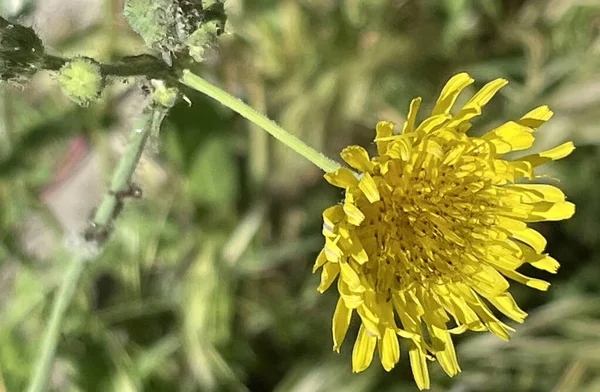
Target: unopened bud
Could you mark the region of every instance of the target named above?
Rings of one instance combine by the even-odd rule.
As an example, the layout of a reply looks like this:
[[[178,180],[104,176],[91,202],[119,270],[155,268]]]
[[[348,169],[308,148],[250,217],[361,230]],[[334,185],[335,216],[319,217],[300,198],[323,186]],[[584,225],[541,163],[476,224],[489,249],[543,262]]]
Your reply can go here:
[[[176,102],[179,97],[179,90],[175,87],[169,87],[163,80],[151,79],[152,91],[152,99],[157,103],[162,106],[166,108],[170,108],[174,106]]]
[[[58,74],[58,80],[64,93],[72,100],[82,106],[86,106],[90,103],[98,99],[104,88],[105,84],[105,79],[102,74],[100,65],[95,60],[85,57],[77,57],[68,61],[60,70]]]

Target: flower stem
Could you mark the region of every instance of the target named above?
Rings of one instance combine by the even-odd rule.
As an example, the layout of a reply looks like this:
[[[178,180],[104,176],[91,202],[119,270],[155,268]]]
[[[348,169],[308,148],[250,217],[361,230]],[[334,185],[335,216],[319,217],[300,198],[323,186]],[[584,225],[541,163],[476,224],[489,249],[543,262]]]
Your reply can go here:
[[[123,198],[129,196],[132,188],[131,180],[149,135],[157,129],[165,116],[166,112],[164,108],[155,107],[151,110],[147,108],[137,121],[131,134],[125,153],[121,158],[113,174],[109,188],[94,215],[90,229],[86,230],[85,237],[87,241],[94,241],[98,245],[102,245],[110,235],[111,224],[122,208]],[[27,392],[44,392],[50,374],[59,338],[62,321],[82,275],[87,264],[83,253],[74,255],[66,271],[58,293],[53,305],[50,319],[37,360],[34,367],[33,375],[28,388]]]
[[[52,311],[42,344],[39,355],[36,362],[32,379],[27,390],[29,392],[40,392],[44,391],[48,380],[57,346],[61,326],[63,318],[70,303],[84,269],[85,263],[79,255],[74,255],[67,268],[56,299],[53,304]]]
[[[98,207],[95,213],[90,226],[85,233],[86,240],[94,240],[101,246],[110,234],[112,230],[112,223],[123,207],[124,198],[141,196],[141,190],[130,182],[150,134],[156,134],[167,112],[164,108],[155,106],[152,110],[148,109],[144,111],[135,123],[124,154],[114,172],[108,189]]]
[[[328,158],[279,126],[275,123],[248,105],[197,75],[186,69],[183,71],[180,82],[189,87],[207,95],[233,110],[250,121],[266,131],[293,150],[307,159],[326,172],[333,172],[342,166],[337,162]]]

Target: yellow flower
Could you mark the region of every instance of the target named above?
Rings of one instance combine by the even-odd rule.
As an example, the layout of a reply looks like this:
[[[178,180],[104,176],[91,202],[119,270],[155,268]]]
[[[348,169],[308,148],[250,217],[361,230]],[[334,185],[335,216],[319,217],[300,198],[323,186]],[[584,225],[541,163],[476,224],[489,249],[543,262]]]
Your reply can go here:
[[[322,268],[320,292],[326,291],[336,279],[339,298],[332,320],[333,350],[339,351],[354,311],[358,313],[361,323],[352,354],[352,370],[361,372],[370,365],[376,347],[383,367],[389,372],[400,359],[399,337],[406,339],[414,378],[420,390],[430,387],[427,360],[437,360],[450,377],[460,371],[451,336],[468,330],[489,331],[508,341],[511,329],[495,316],[488,303],[513,321],[522,322],[527,314],[517,306],[509,291],[508,278],[539,290],[546,290],[550,284],[515,271],[524,263],[551,273],[557,273],[559,263],[544,252],[546,241],[541,234],[527,226],[528,222],[559,220],[572,217],[575,207],[557,187],[523,180],[539,178],[534,172],[535,166],[565,157],[574,150],[573,142],[568,142],[547,151],[514,159],[506,159],[503,154],[529,148],[533,143],[535,130],[553,115],[547,106],[540,106],[516,121],[510,121],[478,137],[469,137],[465,133],[471,126],[469,121],[480,114],[482,108],[507,81],[501,78],[489,82],[453,115],[450,111],[459,93],[474,81],[464,72],[451,78],[443,89],[430,116],[417,126],[415,118],[421,99],[416,97],[411,103],[407,119],[397,134],[390,122],[378,122],[376,129],[377,156],[370,158],[366,150],[359,146],[348,146],[340,155],[356,172],[344,167],[324,176],[331,184],[346,189],[343,204],[332,206],[323,212],[325,244],[317,259],[314,270]]]

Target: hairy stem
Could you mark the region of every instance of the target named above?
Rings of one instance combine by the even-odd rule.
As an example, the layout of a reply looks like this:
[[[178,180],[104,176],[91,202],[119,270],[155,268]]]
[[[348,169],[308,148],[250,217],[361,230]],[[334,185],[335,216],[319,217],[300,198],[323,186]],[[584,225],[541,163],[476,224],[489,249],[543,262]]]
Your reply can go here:
[[[153,107],[153,110],[146,110],[137,121],[129,139],[125,153],[121,158],[114,173],[108,190],[94,215],[91,226],[85,234],[86,240],[102,245],[108,237],[111,224],[122,208],[123,198],[132,195],[131,179],[143,150],[149,135],[159,127],[166,113],[164,108]],[[75,254],[67,267],[63,280],[53,304],[49,323],[44,336],[41,348],[34,367],[33,375],[28,388],[27,392],[44,392],[50,374],[59,338],[62,321],[82,275],[86,264],[85,258],[82,251],[81,254]]]
[[[179,80],[183,84],[207,95],[233,110],[250,121],[269,133],[274,137],[287,146],[313,163],[326,172],[333,172],[342,166],[337,162],[328,158],[296,137],[285,130],[265,116],[243,102],[188,70],[184,70]]]
[[[149,78],[160,79],[170,79],[174,77],[172,69],[162,60],[150,55],[144,54],[143,55],[126,57],[112,63],[100,63],[101,73],[105,76],[116,76],[120,77],[139,76],[145,76]],[[51,55],[45,55],[42,67],[47,70],[54,71],[60,70],[69,60],[64,58]]]
[[[112,230],[112,224],[114,220],[120,212],[123,206],[124,199],[128,197],[141,197],[141,191],[138,187],[131,183],[131,179],[138,163],[149,136],[153,134],[157,134],[161,124],[166,114],[165,108],[154,107],[153,110],[146,110],[137,120],[130,136],[126,150],[113,174],[108,191],[106,192],[95,213],[90,226],[85,234],[87,240],[93,240],[100,244],[103,244]]]

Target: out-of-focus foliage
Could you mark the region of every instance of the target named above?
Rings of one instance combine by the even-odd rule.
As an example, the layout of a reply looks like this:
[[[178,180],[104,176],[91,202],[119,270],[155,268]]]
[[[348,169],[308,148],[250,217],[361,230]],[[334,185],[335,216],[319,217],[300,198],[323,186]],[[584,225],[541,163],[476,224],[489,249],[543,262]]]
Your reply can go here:
[[[539,226],[549,240],[548,250],[563,264],[548,294],[514,285],[516,298],[531,314],[508,344],[489,335],[467,334],[456,343],[463,372],[451,380],[434,364],[432,391],[600,391],[600,185],[600,3],[592,1],[343,0],[227,0],[228,23],[218,53],[197,70],[262,111],[311,144],[333,156],[345,145],[355,142],[371,148],[376,120],[403,121],[410,98],[421,95],[427,107],[450,74],[465,70],[482,82],[499,76],[511,80],[474,128],[485,129],[499,119],[520,116],[533,106],[547,102],[557,114],[540,132],[538,149],[572,138],[578,148],[569,159],[547,167],[549,177],[561,176],[563,188],[579,209],[571,221]],[[101,258],[91,266],[68,313],[52,378],[54,391],[415,391],[404,349],[400,365],[389,374],[376,367],[358,375],[350,374],[350,345],[339,355],[331,351],[330,318],[336,298],[316,293],[317,277],[311,275],[312,262],[321,244],[321,210],[341,197],[313,167],[210,99],[186,91],[194,105],[180,104],[171,112],[161,136],[147,154],[137,174],[145,199],[127,203],[113,236]],[[49,305],[66,260],[61,247],[64,228],[47,204],[49,186],[60,179],[57,162],[70,151],[66,147],[74,137],[84,138],[100,158],[104,183],[115,161],[111,140],[129,125],[128,97],[135,86],[116,81],[100,102],[80,109],[63,97],[56,82],[42,74],[25,91],[2,86],[0,101],[0,369],[7,391],[23,390],[48,317]],[[99,0],[104,11],[94,24],[51,44],[57,50],[108,59],[138,53],[144,47],[122,20],[120,1]],[[4,2],[4,17],[34,15],[44,2],[29,1],[19,10]],[[87,191],[75,196],[79,201],[97,200],[100,194]]]

